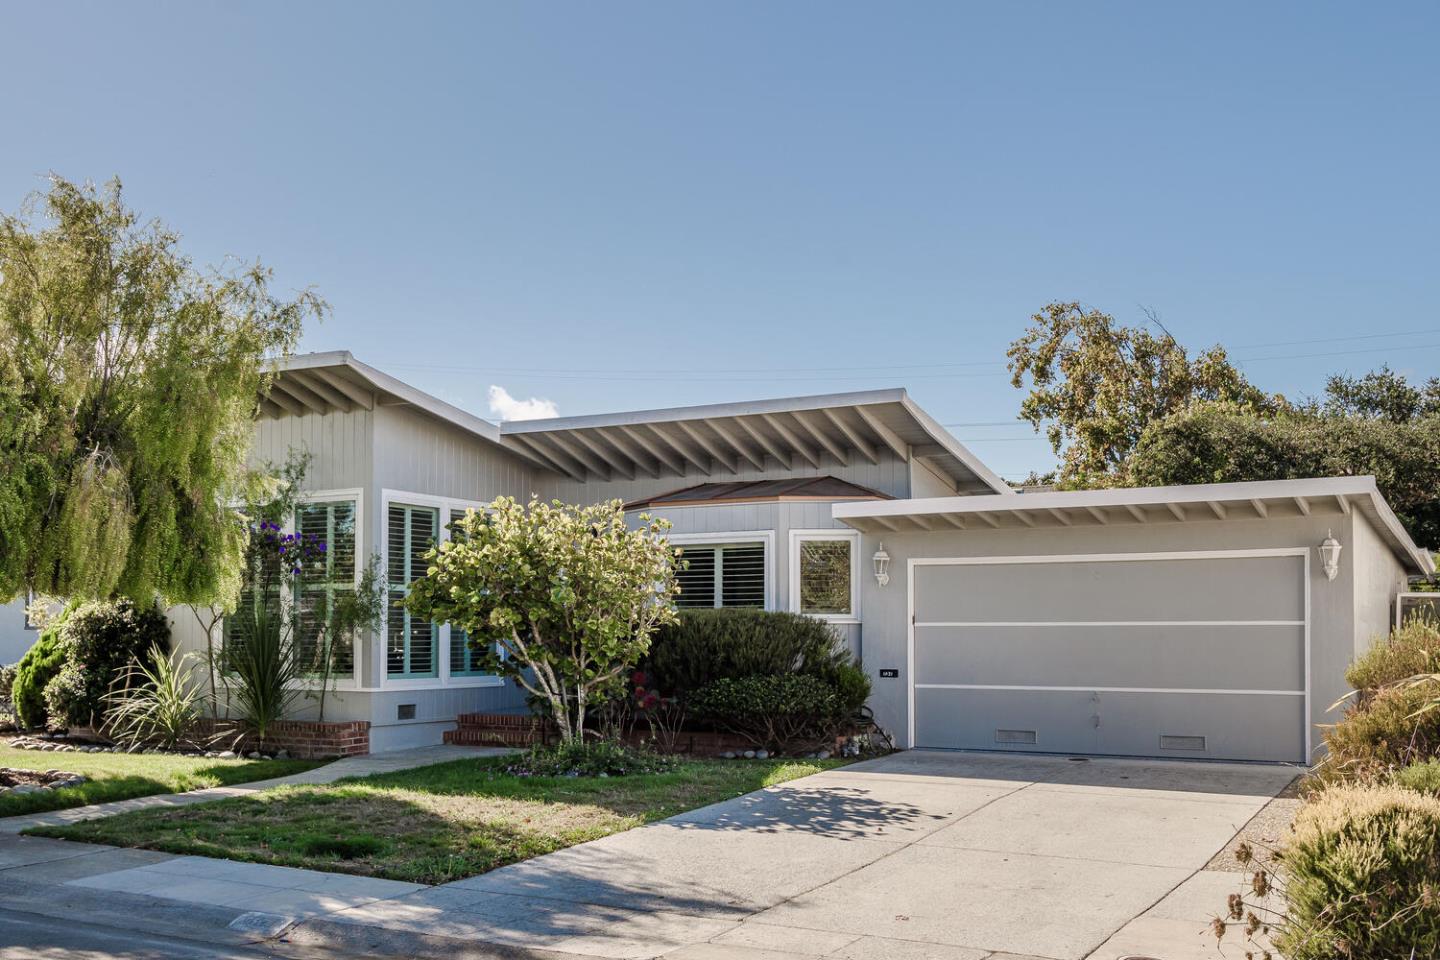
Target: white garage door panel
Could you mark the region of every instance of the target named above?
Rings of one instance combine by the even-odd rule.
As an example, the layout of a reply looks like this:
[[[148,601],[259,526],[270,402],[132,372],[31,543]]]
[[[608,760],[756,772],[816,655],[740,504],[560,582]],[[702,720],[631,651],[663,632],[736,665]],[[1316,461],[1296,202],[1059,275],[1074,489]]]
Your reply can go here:
[[[1304,627],[1285,625],[1207,626],[1058,626],[1038,628],[1000,627],[928,627],[917,624],[915,631],[915,672],[921,682],[933,684],[1142,687],[1207,689],[1232,687],[1237,681],[1236,665],[1244,662],[1247,683],[1252,689],[1293,690],[1304,669]]]
[[[1248,557],[1158,560],[1060,561],[916,566],[915,614],[919,622],[1136,621],[1301,621],[1304,617],[1302,596],[1292,585],[1299,584],[1303,559],[1297,556]],[[963,569],[965,590],[953,590],[957,570]],[[1272,589],[1276,583],[1289,589]]]
[[[1306,558],[1303,550],[1253,552],[912,561],[912,721],[915,746],[1278,761],[1304,761],[1308,751]]]

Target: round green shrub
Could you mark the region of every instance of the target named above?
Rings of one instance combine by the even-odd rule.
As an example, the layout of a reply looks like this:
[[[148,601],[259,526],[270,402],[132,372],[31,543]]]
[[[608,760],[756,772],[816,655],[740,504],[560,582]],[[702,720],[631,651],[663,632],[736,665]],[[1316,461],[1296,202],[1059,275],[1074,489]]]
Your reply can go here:
[[[1302,807],[1281,856],[1285,874],[1286,920],[1275,945],[1290,960],[1440,957],[1440,799],[1400,787],[1343,785],[1329,788]]]
[[[157,649],[168,654],[170,636],[168,619],[156,607],[138,608],[128,600],[87,604],[73,610],[59,633],[65,663],[45,687],[46,709],[51,725],[103,727],[107,711],[106,696],[128,677],[128,665],[137,660],[148,664],[151,651]]]
[[[31,647],[17,664],[12,690],[17,723],[23,729],[40,729],[46,727],[47,719],[44,691],[49,682],[59,673],[66,660],[60,634],[68,614],[68,610],[48,624]]]
[[[1432,760],[1404,767],[1396,771],[1390,781],[1399,787],[1440,797],[1440,760]]]

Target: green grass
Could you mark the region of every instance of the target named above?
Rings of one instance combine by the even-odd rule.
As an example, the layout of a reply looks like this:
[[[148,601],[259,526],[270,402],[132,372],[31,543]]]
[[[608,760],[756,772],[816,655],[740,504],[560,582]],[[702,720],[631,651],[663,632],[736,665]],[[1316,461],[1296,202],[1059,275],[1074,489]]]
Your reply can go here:
[[[644,823],[840,765],[846,761],[689,761],[666,773],[606,778],[519,778],[503,774],[506,757],[465,760],[323,785],[282,787],[256,795],[176,809],[142,811],[60,828],[38,828],[30,834],[428,883],[451,881],[635,827]]]
[[[0,766],[43,771],[57,769],[84,775],[88,781],[81,786],[26,795],[0,794],[0,817],[4,817],[202,788],[243,783],[302,772],[319,765],[320,761],[219,759],[165,754],[82,753],[23,750],[0,744]]]

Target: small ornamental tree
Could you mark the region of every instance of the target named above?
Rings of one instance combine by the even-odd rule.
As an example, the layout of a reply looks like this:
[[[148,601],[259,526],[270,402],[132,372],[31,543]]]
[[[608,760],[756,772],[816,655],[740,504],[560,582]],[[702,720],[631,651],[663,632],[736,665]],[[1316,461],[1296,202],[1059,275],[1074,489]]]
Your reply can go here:
[[[669,523],[641,514],[639,529],[629,529],[620,500],[584,507],[533,500],[525,506],[510,498],[499,498],[483,512],[470,511],[454,527],[455,536],[427,553],[428,576],[412,584],[406,605],[414,614],[463,629],[488,669],[511,677],[523,688],[548,703],[563,740],[569,744],[581,740],[588,707],[622,685],[624,674],[646,654],[653,630],[675,619],[677,551],[663,537]]]

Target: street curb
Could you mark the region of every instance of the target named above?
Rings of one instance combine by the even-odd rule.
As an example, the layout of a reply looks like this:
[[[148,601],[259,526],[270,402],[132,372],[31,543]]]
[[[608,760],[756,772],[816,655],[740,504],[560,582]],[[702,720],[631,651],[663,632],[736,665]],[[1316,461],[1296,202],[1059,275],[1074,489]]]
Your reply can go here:
[[[63,920],[81,916],[91,924],[199,942],[239,946],[262,942],[253,935],[246,935],[229,926],[244,910],[71,885],[12,880],[0,877],[0,901],[6,910]]]
[[[433,934],[427,934],[348,922],[339,922],[320,917],[300,922],[278,938],[278,942],[333,951],[343,956],[362,956],[459,960],[592,960],[582,955],[521,946],[485,943]]]

